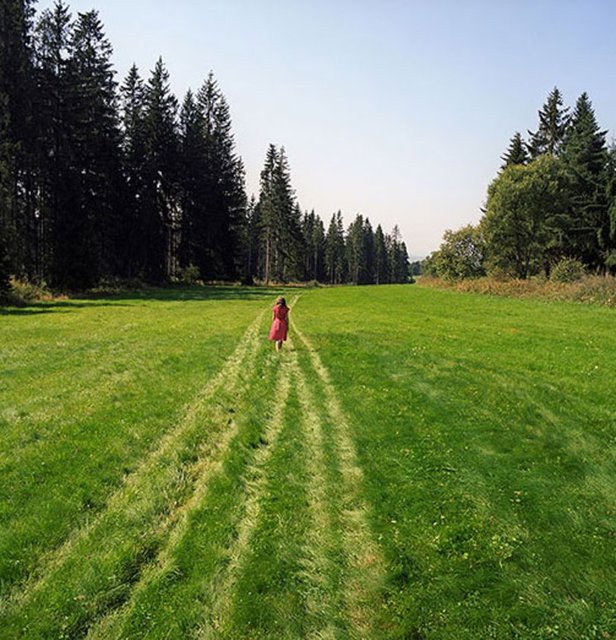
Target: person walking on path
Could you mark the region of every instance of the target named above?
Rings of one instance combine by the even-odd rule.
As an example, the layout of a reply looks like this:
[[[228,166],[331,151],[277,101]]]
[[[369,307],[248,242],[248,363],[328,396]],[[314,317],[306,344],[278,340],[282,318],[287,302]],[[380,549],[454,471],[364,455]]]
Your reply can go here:
[[[281,351],[283,344],[283,342],[287,340],[288,328],[288,314],[290,310],[287,306],[284,297],[279,297],[277,300],[275,305],[272,310],[273,314],[273,319],[269,335],[269,340],[275,341],[276,347],[276,351]]]

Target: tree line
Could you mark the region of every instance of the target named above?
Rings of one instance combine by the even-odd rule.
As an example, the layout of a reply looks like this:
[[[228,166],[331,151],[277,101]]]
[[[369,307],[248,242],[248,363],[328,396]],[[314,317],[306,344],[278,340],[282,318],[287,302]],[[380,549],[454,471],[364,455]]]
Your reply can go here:
[[[236,151],[229,106],[212,72],[196,92],[189,90],[180,103],[170,89],[169,74],[161,57],[146,80],[134,65],[119,85],[111,62],[112,48],[96,10],[74,15],[63,1],[36,16],[33,0],[3,0],[0,15],[0,287],[7,289],[9,275],[46,283],[56,288],[85,289],[110,279],[136,279],[157,285],[177,279],[264,281],[316,280],[331,283],[374,283],[409,281],[408,254],[397,227],[388,235],[378,226],[374,231],[368,219],[360,215],[345,229],[340,211],[333,215],[327,229],[316,213],[302,210],[292,189],[290,168],[284,147],[269,146],[261,176],[258,197],[246,198],[244,165]]]
[[[591,273],[614,273],[616,269],[616,147],[606,145],[607,132],[599,126],[591,101],[585,92],[579,97],[572,112],[564,106],[562,93],[555,87],[540,110],[537,130],[529,132],[526,141],[519,132],[515,133],[502,159],[503,163],[498,174],[488,188],[487,199],[480,223],[446,231],[440,248],[425,260],[423,267],[425,272],[451,279],[475,277],[487,274],[526,278],[540,274],[547,276],[559,265],[574,264]]]

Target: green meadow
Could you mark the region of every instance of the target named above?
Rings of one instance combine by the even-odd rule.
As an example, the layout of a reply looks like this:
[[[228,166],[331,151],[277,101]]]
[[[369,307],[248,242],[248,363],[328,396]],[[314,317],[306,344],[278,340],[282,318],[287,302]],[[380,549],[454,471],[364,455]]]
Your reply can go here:
[[[428,640],[533,639],[602,640],[616,635],[616,316],[614,310],[575,303],[528,301],[404,285],[285,290],[225,287],[170,289],[0,309],[0,639],[305,639]],[[290,339],[278,355],[267,339],[271,305],[282,292],[291,306]]]

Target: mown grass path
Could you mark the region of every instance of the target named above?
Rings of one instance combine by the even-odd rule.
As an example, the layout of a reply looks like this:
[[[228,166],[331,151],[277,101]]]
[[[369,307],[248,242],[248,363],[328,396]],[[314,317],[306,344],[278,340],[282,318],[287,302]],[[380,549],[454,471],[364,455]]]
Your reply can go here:
[[[9,317],[2,357],[0,464],[6,480],[2,495],[0,548],[8,550],[0,565],[0,637],[17,638],[395,639],[488,638],[607,638],[613,633],[614,455],[615,414],[612,399],[616,345],[610,311],[483,298],[407,287],[310,290],[292,298],[291,337],[281,354],[266,340],[272,296],[268,290],[219,289],[183,290],[133,298],[33,308],[30,315]]]

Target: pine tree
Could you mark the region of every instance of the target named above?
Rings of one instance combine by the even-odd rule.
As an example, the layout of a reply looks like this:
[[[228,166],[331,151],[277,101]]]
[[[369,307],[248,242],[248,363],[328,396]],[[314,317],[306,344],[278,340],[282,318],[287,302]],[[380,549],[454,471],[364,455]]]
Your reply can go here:
[[[546,102],[542,108],[538,113],[539,117],[539,126],[537,131],[533,133],[529,131],[530,140],[528,146],[531,159],[535,158],[542,154],[547,153],[553,156],[558,155],[562,144],[565,138],[570,119],[568,114],[569,108],[563,108],[563,102],[562,95],[556,86],[548,96]]]
[[[512,138],[509,147],[506,152],[501,158],[504,163],[501,167],[502,170],[511,165],[518,164],[527,164],[528,160],[528,154],[520,133],[516,132]]]
[[[563,231],[567,240],[565,252],[572,256],[580,259],[591,268],[601,268],[609,245],[610,227],[607,198],[608,180],[607,170],[608,156],[605,138],[607,132],[600,130],[590,100],[584,92],[577,101],[568,132],[562,147],[561,157],[569,180],[570,210],[564,224]]]

